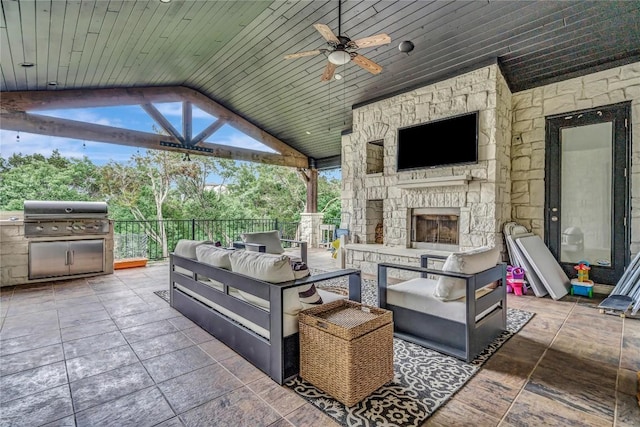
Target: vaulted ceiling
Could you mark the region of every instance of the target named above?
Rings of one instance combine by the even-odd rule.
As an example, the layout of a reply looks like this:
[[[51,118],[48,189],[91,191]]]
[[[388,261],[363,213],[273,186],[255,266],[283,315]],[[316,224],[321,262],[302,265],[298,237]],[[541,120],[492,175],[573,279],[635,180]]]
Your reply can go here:
[[[335,69],[342,80],[320,81],[327,60],[325,54],[284,60],[289,53],[327,48],[327,42],[312,24],[326,24],[338,35],[338,1],[105,1],[50,1],[2,0],[0,47],[1,91],[60,91],[71,89],[118,88],[161,86],[184,86],[198,91],[307,156],[317,160],[319,168],[339,165],[341,132],[350,128],[352,107],[446,78],[491,62],[497,62],[513,92],[640,60],[640,1],[342,1],[341,34],[355,39],[386,32],[392,43],[358,50],[383,68],[378,75],[369,72],[352,61]],[[398,50],[399,42],[410,39],[416,48],[408,54]],[[25,69],[24,63],[36,64]]]

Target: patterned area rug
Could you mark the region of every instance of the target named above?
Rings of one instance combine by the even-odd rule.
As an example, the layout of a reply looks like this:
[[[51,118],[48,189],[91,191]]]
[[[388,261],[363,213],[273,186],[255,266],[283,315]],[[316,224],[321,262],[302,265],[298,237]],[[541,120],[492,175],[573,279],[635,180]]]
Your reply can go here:
[[[514,335],[533,317],[533,313],[511,308],[507,310],[507,330],[473,361],[469,363],[399,339],[394,338],[394,380],[376,391],[360,403],[351,407],[347,407],[307,382],[298,377],[285,384],[343,426],[381,427],[398,426],[404,427],[420,425],[441,406],[445,403],[477,373],[481,367],[508,339]],[[377,285],[375,280],[362,279],[362,303],[377,307]],[[347,295],[348,286],[346,278],[317,283],[319,288]],[[168,291],[157,291],[156,294],[168,302]]]
[[[162,290],[160,291],[155,291],[154,294],[155,294],[164,300],[168,303],[170,303],[169,291],[167,290]]]
[[[394,338],[394,380],[376,391],[364,400],[352,407],[347,407],[307,382],[298,377],[285,384],[302,397],[344,426],[403,426],[419,426],[441,406],[449,400],[461,387],[465,385],[498,348],[525,325],[532,318],[533,313],[515,309],[507,309],[507,324],[508,330],[495,340],[486,350],[470,363],[466,362],[402,340]]]

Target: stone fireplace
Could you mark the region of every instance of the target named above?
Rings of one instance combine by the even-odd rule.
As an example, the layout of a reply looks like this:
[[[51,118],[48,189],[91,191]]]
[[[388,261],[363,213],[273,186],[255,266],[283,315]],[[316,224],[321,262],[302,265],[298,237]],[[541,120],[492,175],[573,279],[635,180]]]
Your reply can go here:
[[[351,213],[350,241],[345,247],[345,266],[361,269],[363,273],[376,275],[377,263],[384,262],[419,265],[420,255],[427,253],[446,255],[452,251],[472,249],[485,245],[503,247],[501,225],[511,218],[510,181],[511,94],[497,65],[490,65],[459,76],[382,100],[353,108],[353,131],[342,136],[342,209]],[[397,171],[397,131],[401,128],[478,111],[478,163]],[[424,145],[424,155],[428,157],[430,150],[456,150],[456,141],[438,141],[438,146]]]

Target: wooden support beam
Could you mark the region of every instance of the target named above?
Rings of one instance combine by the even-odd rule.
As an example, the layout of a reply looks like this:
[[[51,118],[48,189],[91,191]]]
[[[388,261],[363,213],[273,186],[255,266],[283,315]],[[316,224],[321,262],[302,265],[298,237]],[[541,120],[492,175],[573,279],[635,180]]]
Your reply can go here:
[[[148,103],[146,104],[142,104],[141,106],[154,121],[166,132],[181,143],[184,144],[185,140],[169,121],[157,110],[153,104]]]
[[[223,126],[226,122],[222,119],[218,119],[211,124],[191,140],[192,145],[199,145],[208,137],[214,133]]]
[[[185,100],[182,104],[182,113],[183,137],[187,144],[191,145],[193,144],[192,139],[192,104]]]
[[[111,143],[122,145],[152,149],[159,149],[185,153],[204,155],[237,160],[278,165],[299,168],[309,166],[306,158],[232,147],[218,144],[202,143],[198,146],[212,151],[210,152],[198,152],[193,148],[183,145],[174,137],[89,123],[60,118],[20,112],[13,113],[0,113],[0,120],[2,129],[83,140]],[[173,146],[160,145],[167,142],[177,145]]]
[[[306,206],[305,213],[317,213],[318,185],[318,170],[314,168],[309,169],[299,169],[298,171],[303,179],[306,183]]]
[[[27,91],[3,92],[0,112],[4,113],[17,112],[24,112],[65,108],[81,108],[128,105],[140,105],[158,102],[191,102],[199,108],[217,118],[222,119],[238,130],[287,157],[303,158],[308,165],[308,160],[307,156],[291,147],[249,121],[196,90],[182,86],[172,86],[168,87],[140,87],[43,91]],[[5,128],[1,122],[0,128]]]

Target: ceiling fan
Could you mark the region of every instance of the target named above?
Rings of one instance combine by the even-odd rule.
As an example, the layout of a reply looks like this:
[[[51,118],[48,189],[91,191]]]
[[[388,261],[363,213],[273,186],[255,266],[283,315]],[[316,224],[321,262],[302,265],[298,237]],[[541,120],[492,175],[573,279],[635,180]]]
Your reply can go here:
[[[327,25],[318,23],[313,25],[326,41],[329,48],[306,51],[289,54],[283,58],[290,59],[317,55],[321,53],[326,53],[328,60],[320,81],[328,81],[332,79],[337,66],[345,64],[352,61],[364,69],[374,74],[378,74],[382,71],[382,67],[378,64],[355,51],[359,49],[387,44],[391,42],[390,38],[387,34],[383,33],[355,40],[341,34],[341,0],[338,3],[338,33],[337,37],[334,33]]]

